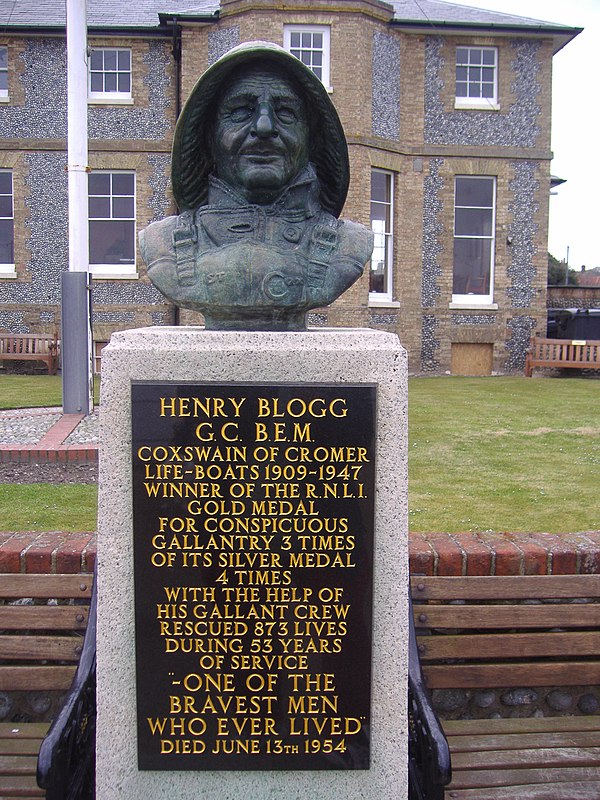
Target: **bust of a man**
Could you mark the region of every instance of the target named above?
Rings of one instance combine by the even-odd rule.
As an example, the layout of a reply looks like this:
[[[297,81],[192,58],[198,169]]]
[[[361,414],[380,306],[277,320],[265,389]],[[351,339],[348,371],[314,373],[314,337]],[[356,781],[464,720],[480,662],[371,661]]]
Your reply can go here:
[[[172,185],[181,213],[152,224],[140,234],[140,247],[151,280],[164,295],[181,306],[203,312],[208,330],[304,330],[307,310],[329,304],[359,278],[372,250],[372,231],[356,223],[337,219],[346,197],[349,177],[347,146],[339,118],[321,82],[306,66],[275,44],[255,42],[235,47],[212,66],[197,83],[178,121],[173,146]]]

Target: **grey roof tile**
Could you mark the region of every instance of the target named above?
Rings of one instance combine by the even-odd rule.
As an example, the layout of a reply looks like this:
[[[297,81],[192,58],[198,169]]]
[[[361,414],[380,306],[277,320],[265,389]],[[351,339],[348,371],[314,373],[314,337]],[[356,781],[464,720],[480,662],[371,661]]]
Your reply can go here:
[[[112,0],[88,0],[88,27],[156,27],[160,25],[159,13],[180,13],[185,10],[200,16],[213,15],[219,8],[218,0],[204,0],[193,4],[188,0]],[[65,0],[0,0],[0,28],[23,27],[64,27],[66,23]]]
[[[445,0],[396,0],[390,3],[394,8],[394,21],[408,21],[432,23],[449,22],[461,24],[476,24],[500,26],[536,27],[546,27],[555,28],[564,26],[554,23],[531,18],[482,9],[475,7],[454,4]],[[501,6],[501,0],[497,3]]]
[[[221,7],[217,0],[130,0],[88,0],[88,26],[93,27],[156,27],[160,24],[159,15],[184,14],[188,16],[206,17],[214,15]],[[571,30],[565,26],[524,17],[459,5],[443,0],[396,0],[390,3],[394,9],[394,21],[398,23],[435,25],[443,23],[492,26],[513,26],[527,28],[545,28]],[[0,0],[0,28],[23,27],[63,27],[65,23],[65,0]]]

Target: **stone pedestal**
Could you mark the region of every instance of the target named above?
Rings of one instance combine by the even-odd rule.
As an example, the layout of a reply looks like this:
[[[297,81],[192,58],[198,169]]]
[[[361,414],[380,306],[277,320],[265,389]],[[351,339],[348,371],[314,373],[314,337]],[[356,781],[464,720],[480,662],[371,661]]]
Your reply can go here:
[[[369,330],[328,329],[297,333],[207,332],[199,328],[155,328],[118,332],[103,352],[102,376],[98,574],[99,608],[98,635],[97,800],[162,800],[169,797],[179,800],[239,800],[277,798],[288,800],[329,800],[369,798],[376,800],[404,800],[407,796],[407,417],[406,356],[395,335]],[[364,384],[376,386],[376,446],[371,716],[369,769],[138,771],[135,649],[131,389],[132,381],[229,384]]]

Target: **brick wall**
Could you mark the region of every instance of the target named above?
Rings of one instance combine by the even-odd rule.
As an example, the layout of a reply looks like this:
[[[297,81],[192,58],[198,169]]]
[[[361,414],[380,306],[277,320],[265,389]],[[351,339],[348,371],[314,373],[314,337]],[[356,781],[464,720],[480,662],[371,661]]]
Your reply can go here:
[[[448,576],[483,575],[499,575],[587,574],[600,572],[600,531],[555,534],[543,533],[410,533],[409,549],[410,569],[412,574]]]
[[[0,532],[0,573],[18,573],[65,574],[94,571],[96,556],[96,533],[71,533],[54,531],[43,533],[21,532]]]
[[[411,533],[409,539],[410,573],[442,576],[485,575],[585,574],[600,572],[600,530],[587,532],[555,534],[541,533],[461,533],[457,534],[437,533]],[[88,571],[94,568],[96,549],[96,534],[89,532],[70,533],[57,531],[44,533],[21,532],[17,533],[0,532],[0,572],[22,572],[43,573]]]

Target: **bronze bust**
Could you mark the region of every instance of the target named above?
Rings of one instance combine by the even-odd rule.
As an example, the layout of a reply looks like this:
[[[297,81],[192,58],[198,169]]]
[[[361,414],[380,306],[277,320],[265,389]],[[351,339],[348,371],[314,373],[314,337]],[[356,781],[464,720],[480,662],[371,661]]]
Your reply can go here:
[[[339,118],[321,81],[297,59],[274,44],[254,41],[232,49],[207,70],[195,86],[177,123],[173,147],[172,185],[181,213],[152,224],[140,234],[141,252],[154,286],[178,305],[203,312],[207,330],[305,330],[306,311],[331,303],[360,277],[373,248],[372,232],[360,224],[338,219],[347,194],[349,175],[347,145]]]

